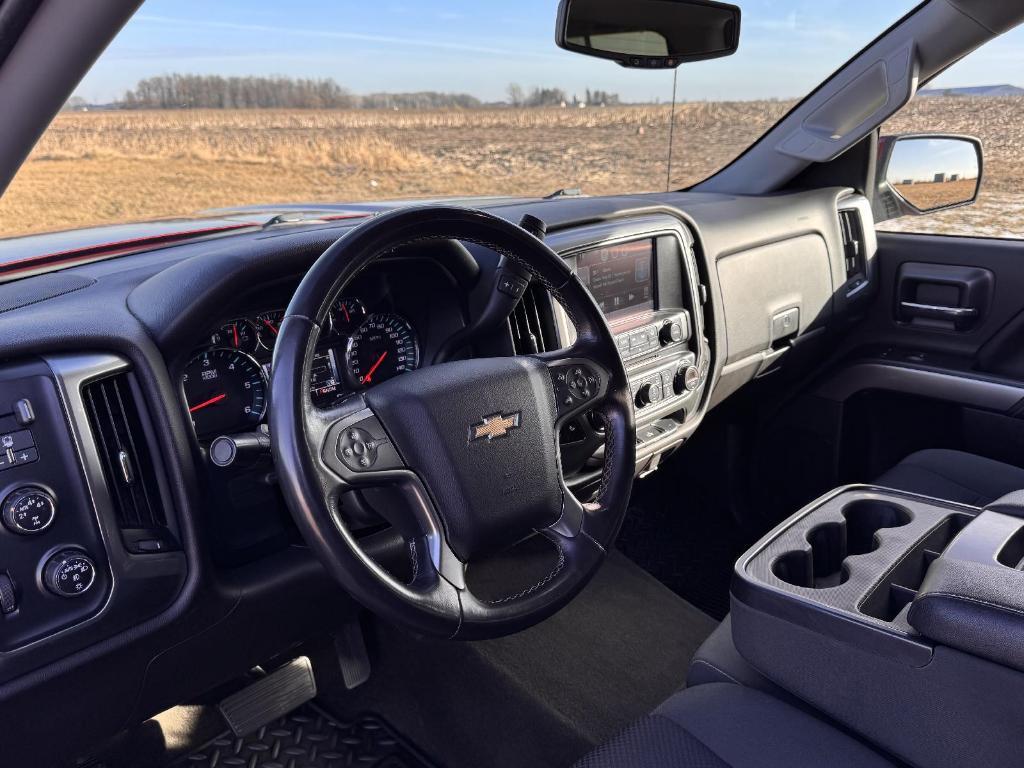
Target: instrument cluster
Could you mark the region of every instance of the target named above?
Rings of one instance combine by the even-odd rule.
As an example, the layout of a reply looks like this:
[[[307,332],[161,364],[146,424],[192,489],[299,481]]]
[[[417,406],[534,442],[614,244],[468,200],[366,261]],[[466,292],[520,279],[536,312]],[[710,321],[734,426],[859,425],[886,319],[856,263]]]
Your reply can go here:
[[[267,407],[271,361],[284,310],[273,309],[231,319],[212,332],[207,343],[189,360],[182,378],[185,400],[198,437],[204,439],[255,429],[264,419]],[[383,307],[371,311],[359,297],[343,297],[334,304],[321,335],[312,365],[310,393],[313,404],[321,408],[331,407],[349,393],[362,390],[419,367],[421,361],[416,331],[405,318]]]

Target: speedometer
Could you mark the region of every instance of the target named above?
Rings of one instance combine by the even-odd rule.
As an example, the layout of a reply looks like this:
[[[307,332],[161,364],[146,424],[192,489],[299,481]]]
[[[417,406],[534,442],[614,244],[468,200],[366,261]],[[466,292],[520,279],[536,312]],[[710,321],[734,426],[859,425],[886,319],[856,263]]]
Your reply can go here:
[[[346,354],[346,369],[351,384],[355,387],[368,387],[417,368],[419,364],[419,351],[415,332],[409,323],[398,315],[387,313],[377,313],[370,316],[349,339]]]
[[[237,350],[224,348],[213,348],[197,354],[187,365],[182,380],[186,402],[197,433],[201,437],[237,432],[254,428],[261,420],[267,408],[267,385],[263,370],[254,358]]]

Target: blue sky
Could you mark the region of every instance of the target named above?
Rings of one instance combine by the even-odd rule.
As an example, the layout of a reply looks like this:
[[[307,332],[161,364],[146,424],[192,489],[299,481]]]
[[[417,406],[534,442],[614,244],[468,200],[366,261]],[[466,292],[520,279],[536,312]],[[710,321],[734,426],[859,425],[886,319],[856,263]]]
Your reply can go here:
[[[486,100],[503,100],[508,84],[560,87],[573,94],[588,87],[617,92],[627,101],[668,100],[671,95],[671,73],[626,70],[610,62],[577,56],[558,50],[552,40],[557,0],[441,0],[432,3],[421,0],[291,0],[287,3],[252,0],[147,0],[78,88],[76,93],[92,102],[112,101],[142,77],[172,72],[232,75],[288,75],[298,77],[330,77],[354,92],[435,90],[467,92]],[[738,0],[744,12],[740,51],[731,58],[685,65],[679,72],[680,99],[737,99],[798,97],[806,93],[915,4],[910,0]],[[1021,45],[995,42],[994,59],[986,48],[944,75],[939,84],[945,86],[1007,82],[1023,85]]]

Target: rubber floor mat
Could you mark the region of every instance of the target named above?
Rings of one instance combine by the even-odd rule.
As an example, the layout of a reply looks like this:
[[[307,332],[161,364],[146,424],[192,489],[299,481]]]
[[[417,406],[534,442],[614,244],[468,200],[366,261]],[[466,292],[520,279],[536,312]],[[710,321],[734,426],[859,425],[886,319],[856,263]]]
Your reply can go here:
[[[203,748],[174,763],[175,768],[434,768],[434,764],[425,759],[416,749],[407,743],[383,720],[372,714],[362,715],[350,722],[340,722],[312,703],[306,705],[245,737],[239,738],[228,732],[210,742]]]

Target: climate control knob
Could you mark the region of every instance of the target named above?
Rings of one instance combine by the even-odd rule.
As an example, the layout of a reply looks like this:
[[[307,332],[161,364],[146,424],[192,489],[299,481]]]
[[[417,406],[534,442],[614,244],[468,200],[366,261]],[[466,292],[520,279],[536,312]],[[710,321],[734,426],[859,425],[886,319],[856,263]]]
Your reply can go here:
[[[663,399],[664,395],[663,389],[661,384],[657,382],[646,382],[639,389],[636,396],[636,400],[639,407],[657,404]]]
[[[69,598],[81,596],[87,592],[93,587],[96,577],[96,569],[95,564],[91,558],[83,552],[75,550],[66,550],[53,555],[45,564],[43,572],[43,582],[47,589],[56,595]]]
[[[10,493],[4,500],[0,514],[5,527],[12,532],[21,535],[31,535],[41,533],[51,526],[56,516],[56,500],[48,491],[32,486],[25,486]]]
[[[673,381],[673,387],[674,391],[677,395],[696,390],[700,386],[701,380],[701,374],[699,369],[694,365],[679,368]]]
[[[683,326],[679,320],[671,320],[663,325],[659,334],[659,338],[662,346],[665,346],[682,341],[683,337]]]

